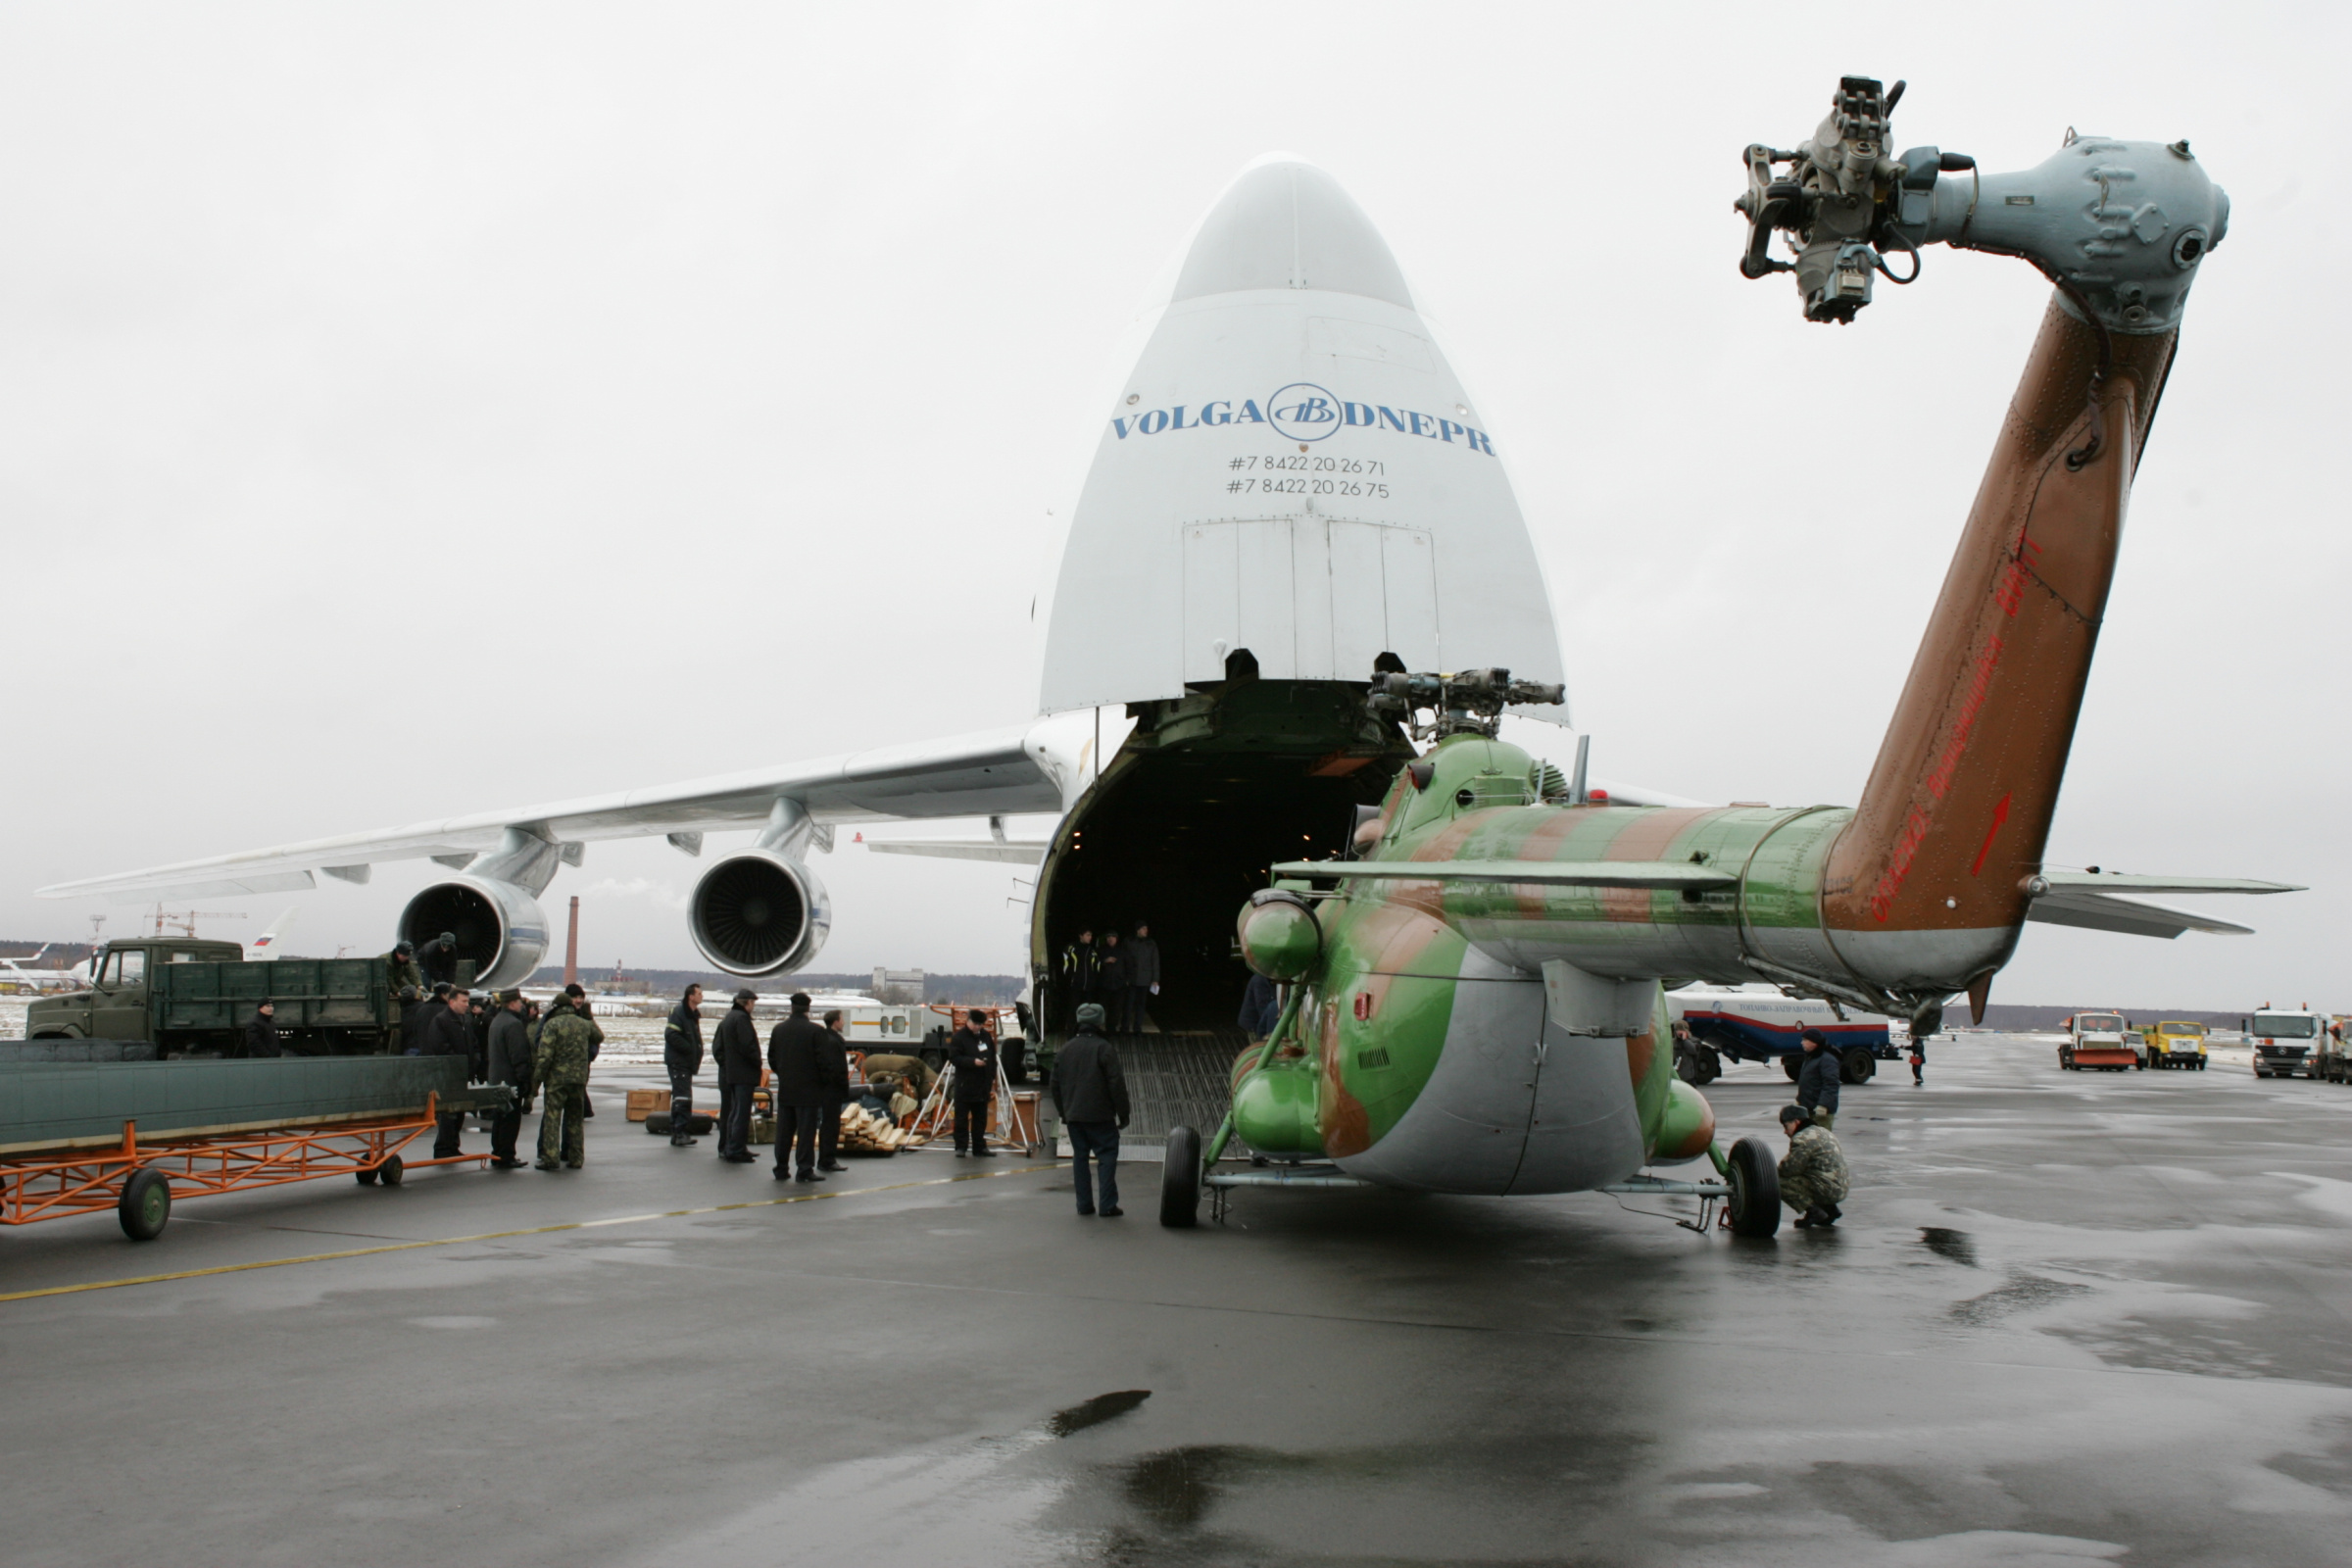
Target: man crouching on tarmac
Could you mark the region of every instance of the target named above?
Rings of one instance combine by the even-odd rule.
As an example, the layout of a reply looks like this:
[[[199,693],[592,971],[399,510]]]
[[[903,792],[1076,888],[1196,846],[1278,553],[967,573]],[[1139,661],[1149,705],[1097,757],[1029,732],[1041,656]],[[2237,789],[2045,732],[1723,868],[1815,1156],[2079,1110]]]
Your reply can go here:
[[[1832,1227],[1841,1216],[1839,1202],[1849,1192],[1848,1172],[1840,1147],[1830,1129],[1816,1122],[1806,1109],[1790,1104],[1780,1113],[1781,1123],[1790,1142],[1789,1152],[1778,1166],[1780,1198],[1799,1214],[1794,1225]]]

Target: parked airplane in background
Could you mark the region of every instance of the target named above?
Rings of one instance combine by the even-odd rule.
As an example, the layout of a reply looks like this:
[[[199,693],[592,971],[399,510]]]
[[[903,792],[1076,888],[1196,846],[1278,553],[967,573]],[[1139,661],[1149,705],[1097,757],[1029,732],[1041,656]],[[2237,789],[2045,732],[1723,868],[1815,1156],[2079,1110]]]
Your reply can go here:
[[[282,955],[282,937],[300,912],[300,906],[293,906],[282,910],[263,933],[247,946],[245,956],[247,961],[272,961]]]
[[[1244,1078],[1233,1129],[1263,1152],[1337,1160],[1340,1180],[1456,1192],[1557,1192],[1611,1185],[1648,1160],[1715,1154],[1746,1230],[1777,1223],[1753,1143],[1714,1152],[1711,1114],[1658,1050],[1660,976],[1770,983],[1933,1025],[1955,991],[1978,1004],[2031,918],[2168,935],[2198,923],[2117,894],[2278,890],[2278,884],[2087,876],[2046,867],[2042,851],[2112,568],[2132,469],[2166,372],[2187,282],[2226,228],[2227,202],[2181,145],[2082,140],[2033,172],[1976,179],[1969,162],[1928,147],[1890,159],[1880,84],[1848,77],[1820,132],[1794,155],[1749,148],[1750,274],[1793,270],[1808,318],[1850,321],[1888,254],[1937,242],[2032,257],[2061,287],[1860,808],[1698,808],[1624,787],[1604,806],[1582,765],[1559,769],[1495,737],[1503,711],[1566,723],[1558,642],[1540,564],[1502,465],[1510,449],[1455,376],[1385,241],[1328,174],[1286,157],[1246,169],[1197,228],[1167,292],[1137,324],[1134,371],[1111,392],[1049,598],[1040,720],[1016,729],[332,838],[54,886],[46,897],[250,892],[367,880],[375,861],[427,857],[453,871],[408,903],[404,934],[453,932],[488,985],[528,975],[548,941],[538,897],[593,839],[658,834],[694,857],[713,830],[756,831],[703,873],[689,901],[688,931],[711,964],[750,977],[805,967],[825,941],[831,907],[806,858],[843,823],[1049,813],[1030,923],[1031,975],[1048,1017],[1060,1015],[1051,958],[1082,928],[1148,917],[1162,947],[1161,1028],[1229,1027],[1248,975],[1233,956],[1235,906],[1250,903],[1244,949],[1262,912],[1291,993],[1277,1042]],[[1162,1218],[1187,1223],[1200,1188],[1172,1137]],[[1027,857],[994,838],[961,846],[996,859]],[[1793,264],[1765,255],[1774,232],[1796,236]]]
[[[32,954],[23,958],[0,957],[0,981],[6,982],[7,989],[17,994],[40,994],[77,989],[87,985],[89,973],[88,960],[64,969],[38,966],[38,961],[55,944],[44,944]]]

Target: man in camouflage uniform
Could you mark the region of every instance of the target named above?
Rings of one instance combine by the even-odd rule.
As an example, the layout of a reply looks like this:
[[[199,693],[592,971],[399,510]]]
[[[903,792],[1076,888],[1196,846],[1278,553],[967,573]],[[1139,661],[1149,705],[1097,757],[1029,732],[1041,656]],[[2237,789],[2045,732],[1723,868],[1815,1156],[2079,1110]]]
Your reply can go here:
[[[564,1167],[578,1169],[583,1164],[585,1098],[593,1047],[601,1041],[601,1030],[579,1010],[576,985],[556,999],[539,1031],[532,1077],[545,1096],[536,1168],[547,1172],[558,1169],[559,1156]]]
[[[398,999],[404,988],[413,988],[419,997],[425,994],[428,984],[421,969],[415,960],[413,944],[405,939],[398,942],[394,949],[383,956],[387,979],[387,995]]]
[[[1781,1123],[1790,1142],[1789,1152],[1778,1166],[1780,1198],[1798,1213],[1797,1227],[1834,1226],[1841,1216],[1839,1203],[1849,1191],[1848,1171],[1839,1146],[1829,1128],[1818,1123],[1806,1109],[1790,1104],[1781,1112]]]

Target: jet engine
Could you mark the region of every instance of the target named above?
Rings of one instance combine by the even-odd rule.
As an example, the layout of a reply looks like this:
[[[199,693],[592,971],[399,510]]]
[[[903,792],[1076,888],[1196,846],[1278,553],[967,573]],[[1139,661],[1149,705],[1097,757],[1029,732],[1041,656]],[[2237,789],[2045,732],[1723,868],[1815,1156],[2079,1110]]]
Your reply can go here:
[[[803,968],[816,956],[830,932],[830,900],[820,881],[803,861],[757,847],[720,860],[698,882],[689,906],[690,935],[701,953],[721,971],[740,976],[765,976]]]
[[[406,906],[397,927],[402,937],[421,948],[447,931],[456,938],[456,957],[474,961],[476,987],[491,989],[518,984],[539,966],[548,943],[546,919],[531,892],[512,883],[467,874],[424,888]]]

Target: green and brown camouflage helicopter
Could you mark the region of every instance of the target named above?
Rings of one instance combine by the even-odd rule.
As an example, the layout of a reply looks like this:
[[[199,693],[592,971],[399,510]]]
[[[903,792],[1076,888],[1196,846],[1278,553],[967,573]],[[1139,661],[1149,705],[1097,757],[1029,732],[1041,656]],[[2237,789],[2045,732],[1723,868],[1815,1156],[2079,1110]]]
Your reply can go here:
[[[1780,1223],[1774,1158],[1755,1138],[1722,1149],[1708,1102],[1673,1072],[1662,985],[1758,980],[1936,1030],[1947,1000],[1964,992],[1977,1018],[2028,917],[2158,934],[2238,928],[2114,895],[2280,891],[2280,883],[2056,872],[2041,859],[2114,570],[2132,476],[2173,359],[2181,311],[2203,255],[2225,235],[2229,206],[2185,145],[2076,136],[2037,169],[1994,176],[1932,146],[1889,156],[1886,122],[1903,85],[1845,77],[1819,131],[1793,152],[1748,147],[1746,276],[1793,271],[1808,319],[1850,323],[1879,273],[1907,282],[1934,242],[2027,259],[2057,286],[1859,807],[1678,808],[1612,806],[1496,734],[1506,706],[1561,701],[1560,689],[1486,668],[1445,675],[1375,671],[1369,707],[1430,744],[1360,825],[1348,859],[1280,862],[1238,919],[1245,960],[1287,991],[1272,1036],[1235,1061],[1230,1114],[1203,1147],[1197,1129],[1174,1130],[1163,1169],[1161,1223],[1194,1225],[1204,1187],[1219,1204],[1234,1187],[1372,1185],[1461,1194],[1641,1192],[1694,1195],[1738,1235],[1770,1236]],[[1673,1182],[1648,1169],[1704,1157],[1713,1179]],[[1259,1156],[1247,1170],[1220,1167],[1236,1136]],[[1767,254],[1774,233],[1788,235],[1793,262]]]

